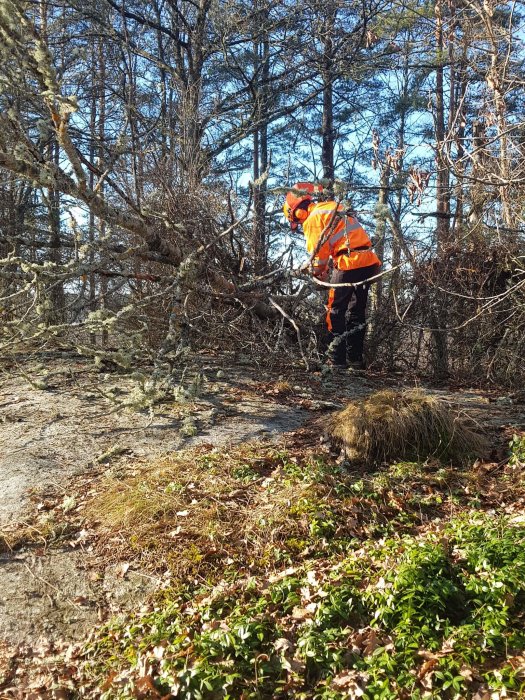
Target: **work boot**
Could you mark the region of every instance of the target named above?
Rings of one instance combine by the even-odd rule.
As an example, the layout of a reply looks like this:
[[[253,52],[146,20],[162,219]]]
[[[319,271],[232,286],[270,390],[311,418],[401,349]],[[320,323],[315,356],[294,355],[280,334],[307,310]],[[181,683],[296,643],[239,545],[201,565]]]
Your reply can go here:
[[[356,363],[363,363],[364,342],[366,331],[366,324],[362,323],[358,323],[351,327],[348,332],[346,347],[346,359],[349,365],[354,366],[358,368]],[[365,367],[359,367],[359,369],[363,369]]]

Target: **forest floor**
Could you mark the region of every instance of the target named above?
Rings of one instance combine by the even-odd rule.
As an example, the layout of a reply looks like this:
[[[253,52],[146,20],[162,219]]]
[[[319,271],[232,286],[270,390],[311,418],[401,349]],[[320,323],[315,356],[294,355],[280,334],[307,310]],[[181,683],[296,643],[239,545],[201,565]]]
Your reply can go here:
[[[225,449],[234,444],[278,445],[292,451],[302,441],[315,446],[318,430],[316,420],[349,400],[358,399],[380,389],[414,387],[410,379],[369,374],[328,377],[298,369],[274,370],[237,361],[231,357],[200,356],[181,378],[175,399],[157,404],[150,410],[117,409],[134,395],[136,382],[114,371],[98,371],[80,358],[48,355],[37,363],[16,365],[5,370],[0,382],[0,521],[2,548],[0,555],[0,698],[67,698],[71,690],[67,666],[74,661],[91,630],[118,613],[147,608],[150,597],[167,586],[162,567],[149,567],[117,546],[118,555],[108,557],[108,547],[99,547],[101,536],[98,521],[89,515],[89,504],[106,482],[133,479],[148,464],[184,450]],[[442,388],[431,392],[469,414],[489,436],[494,447],[488,469],[496,469],[513,434],[525,431],[525,407],[507,395],[490,391]]]

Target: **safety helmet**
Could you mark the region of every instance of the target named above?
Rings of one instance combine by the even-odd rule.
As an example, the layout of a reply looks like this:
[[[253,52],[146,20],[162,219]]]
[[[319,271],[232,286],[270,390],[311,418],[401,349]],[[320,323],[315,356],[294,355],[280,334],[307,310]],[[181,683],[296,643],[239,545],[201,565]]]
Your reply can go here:
[[[283,211],[286,218],[290,223],[291,230],[294,230],[307,218],[306,205],[312,202],[313,195],[323,191],[322,185],[315,185],[311,183],[300,182],[293,185],[293,191],[288,192],[286,196]],[[301,193],[296,193],[297,189]]]

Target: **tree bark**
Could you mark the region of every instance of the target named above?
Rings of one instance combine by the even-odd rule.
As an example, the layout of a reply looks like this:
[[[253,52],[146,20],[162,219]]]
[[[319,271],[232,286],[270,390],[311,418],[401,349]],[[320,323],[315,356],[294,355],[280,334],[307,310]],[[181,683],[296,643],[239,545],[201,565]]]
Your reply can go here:
[[[335,176],[334,151],[335,144],[333,91],[334,75],[334,44],[333,33],[335,29],[335,20],[336,10],[331,7],[323,23],[321,40],[323,49],[321,61],[321,76],[323,83],[323,105],[321,131],[322,141],[321,160],[323,171],[323,178],[333,183]]]

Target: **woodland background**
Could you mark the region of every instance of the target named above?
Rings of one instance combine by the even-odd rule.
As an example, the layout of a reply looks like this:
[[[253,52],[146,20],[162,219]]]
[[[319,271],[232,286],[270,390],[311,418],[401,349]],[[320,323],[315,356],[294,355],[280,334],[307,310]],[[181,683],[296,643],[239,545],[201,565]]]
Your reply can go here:
[[[513,385],[523,379],[525,300],[524,22],[523,3],[468,0],[385,2],[381,0],[252,0],[68,0],[64,2],[1,0],[0,15],[0,353],[12,363],[34,351],[74,349],[101,364],[110,362],[124,368],[153,367],[153,387],[165,383],[190,352],[236,347],[256,360],[311,363],[322,348],[323,292],[307,276],[294,272],[305,259],[303,237],[289,232],[281,214],[285,189],[299,180],[335,181],[336,194],[350,204],[374,240],[386,272],[373,290],[368,359],[375,368],[471,382]]]

